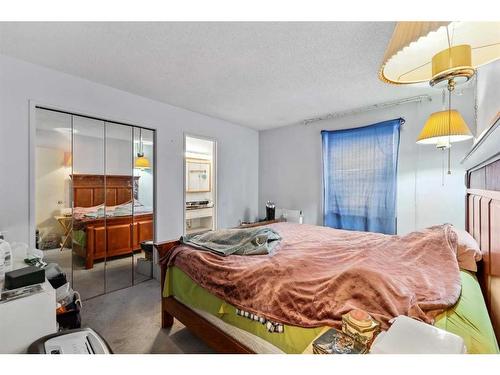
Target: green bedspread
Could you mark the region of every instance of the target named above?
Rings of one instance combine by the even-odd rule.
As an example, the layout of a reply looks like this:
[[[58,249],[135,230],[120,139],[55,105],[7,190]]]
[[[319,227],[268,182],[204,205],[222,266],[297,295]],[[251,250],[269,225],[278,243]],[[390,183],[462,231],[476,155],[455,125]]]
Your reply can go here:
[[[483,354],[499,353],[499,348],[492,325],[477,278],[472,272],[461,270],[462,288],[462,292],[459,301],[451,308],[437,317],[435,326],[458,335],[464,339],[468,353]]]
[[[177,300],[189,307],[200,309],[218,317],[225,322],[255,335],[274,345],[286,353],[302,353],[325,327],[309,328],[303,328],[295,326],[285,326],[284,333],[269,333],[264,325],[240,316],[236,315],[236,308],[208,292],[197,284],[182,271],[176,267],[172,267],[168,270],[163,293],[164,297],[175,296]],[[436,326],[461,336],[464,340],[469,353],[498,353],[499,349],[478,282],[474,275],[466,271],[461,271],[462,285],[462,295],[455,306],[439,316],[436,321]]]
[[[73,238],[73,242],[83,248],[85,248],[86,244],[86,234],[84,230],[73,230],[72,236]]]

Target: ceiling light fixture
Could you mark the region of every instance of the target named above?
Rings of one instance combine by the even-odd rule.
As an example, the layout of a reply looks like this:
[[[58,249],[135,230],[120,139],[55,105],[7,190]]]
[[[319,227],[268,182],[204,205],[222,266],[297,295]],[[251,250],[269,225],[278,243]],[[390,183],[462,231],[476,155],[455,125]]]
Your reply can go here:
[[[452,110],[452,93],[457,85],[469,81],[474,75],[477,67],[493,61],[500,57],[500,22],[399,22],[396,26],[383,60],[379,73],[379,78],[385,82],[395,84],[411,84],[428,81],[431,87],[446,87],[448,91],[448,109],[431,114],[418,138],[417,143],[434,144],[442,150],[448,149],[448,174],[451,174],[451,143],[472,138],[469,128],[460,114],[457,110]]]
[[[451,174],[451,143],[463,141],[473,138],[470,130],[465,121],[459,112],[451,108],[452,93],[454,89],[454,81],[450,80],[448,87],[448,108],[441,111],[435,112],[430,115],[417,139],[417,143],[422,144],[435,144],[437,148],[443,151],[448,149],[448,174]],[[445,90],[443,90],[443,107],[445,107]]]
[[[418,138],[417,143],[424,144],[436,144],[436,148],[449,148],[453,142],[465,141],[473,137],[466,123],[460,113],[456,110],[447,110],[436,112],[431,114],[425,124]]]
[[[398,22],[388,46],[379,73],[379,78],[385,82],[395,84],[411,84],[421,82],[428,82],[433,86],[446,82],[450,79],[455,79],[456,83],[465,82],[473,76],[476,68],[498,59],[500,55],[500,22]]]

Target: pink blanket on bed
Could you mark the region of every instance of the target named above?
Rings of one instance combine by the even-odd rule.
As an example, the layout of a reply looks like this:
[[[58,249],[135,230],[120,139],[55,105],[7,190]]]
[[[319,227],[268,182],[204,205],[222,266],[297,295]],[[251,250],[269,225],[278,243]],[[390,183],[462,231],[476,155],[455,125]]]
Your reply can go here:
[[[283,237],[281,243],[273,256],[266,255],[244,256],[234,255],[223,257],[183,245],[177,247],[170,253],[168,264],[177,266],[200,285],[214,295],[239,308],[281,323],[305,327],[312,327],[328,325],[340,327],[341,315],[355,308],[365,310],[381,323],[384,330],[388,327],[388,320],[402,314],[431,323],[436,315],[455,304],[460,295],[461,289],[459,269],[456,258],[456,235],[449,225],[437,226],[403,236],[395,236],[373,233],[338,230],[324,227],[286,223],[270,225]]]

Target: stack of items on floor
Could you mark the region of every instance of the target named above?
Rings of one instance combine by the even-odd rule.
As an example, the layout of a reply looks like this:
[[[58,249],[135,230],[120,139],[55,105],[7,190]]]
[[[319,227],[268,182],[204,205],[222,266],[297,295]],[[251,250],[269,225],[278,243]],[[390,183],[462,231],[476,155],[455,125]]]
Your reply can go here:
[[[342,316],[342,332],[333,328],[330,329],[313,342],[313,353],[318,354],[363,354],[368,352],[369,347],[379,330],[380,325],[367,313],[361,310],[353,310]]]
[[[329,329],[313,342],[313,354],[362,354],[366,353],[375,354],[462,354],[466,352],[465,344],[461,337],[428,324],[403,315],[397,317],[392,320],[392,324],[387,331],[380,332],[379,323],[372,319],[366,312],[359,310],[353,310],[342,317],[342,331],[333,328]]]
[[[56,263],[50,263],[45,268],[46,276],[49,282],[56,291],[57,308],[56,312],[56,316],[59,328],[59,331],[68,329],[81,328],[81,316],[80,312],[82,304],[79,293],[73,290],[68,282],[65,274]]]

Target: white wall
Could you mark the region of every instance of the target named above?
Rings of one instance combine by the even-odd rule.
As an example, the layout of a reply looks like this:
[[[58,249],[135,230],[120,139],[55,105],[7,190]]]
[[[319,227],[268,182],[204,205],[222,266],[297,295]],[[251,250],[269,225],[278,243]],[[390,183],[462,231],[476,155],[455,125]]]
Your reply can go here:
[[[157,216],[156,227],[158,241],[180,237],[183,229],[183,134],[187,132],[215,138],[218,142],[218,223],[222,228],[237,225],[240,219],[256,217],[257,211],[258,189],[258,133],[253,130],[145,98],[5,56],[0,57],[0,231],[7,231],[7,239],[15,241],[28,241],[31,235],[29,225],[30,203],[29,180],[29,136],[30,100],[49,106],[55,106],[74,112],[92,115],[102,118],[140,125],[157,129]]]
[[[104,174],[104,169],[107,175],[131,175],[133,171],[133,156],[131,142],[119,139],[106,138],[106,156],[104,156],[104,147],[102,138],[83,136],[76,134],[73,138],[73,172],[76,174]],[[146,147],[143,149],[146,151]]]
[[[443,108],[440,93],[430,102],[412,103],[328,121],[317,122],[309,125],[296,125],[259,132],[259,165],[259,216],[265,216],[264,204],[268,200],[274,201],[278,207],[303,210],[305,223],[322,225],[322,189],[321,130],[329,130],[358,127],[404,116],[406,123],[402,126],[401,134],[398,179],[397,213],[398,219],[398,233],[402,234],[416,229],[445,222],[449,222],[464,228],[465,217],[464,208],[464,168],[458,163],[471,145],[471,141],[454,144],[452,148],[452,176],[446,176],[444,187],[441,185],[442,165],[442,153],[433,146],[417,145],[415,142],[420,131],[429,114]],[[454,96],[453,100],[474,133],[472,90],[465,90],[463,96]]]
[[[478,135],[490,127],[494,118],[499,111],[500,113],[500,59],[490,64],[481,67],[478,72],[478,87],[477,91],[478,113]]]
[[[61,214],[60,208],[70,207],[70,169],[64,166],[64,150],[42,147],[36,147],[36,176],[37,182],[35,195],[37,202],[35,223],[37,227],[46,228],[57,233],[62,234],[62,228],[54,217]]]
[[[477,84],[477,102],[478,106],[477,115],[477,129],[474,150],[468,154],[463,163],[465,169],[469,169],[473,168],[482,163],[498,156],[499,148],[500,130],[500,126],[496,125],[490,132],[487,132],[493,124],[494,119],[500,111],[500,60],[489,64],[478,69]]]
[[[140,202],[145,206],[149,207],[153,207],[153,184],[154,168],[153,145],[144,145],[143,149],[145,157],[149,159],[151,167],[150,169],[141,170],[135,169],[133,174],[136,176],[140,176],[139,181],[139,191],[138,198]]]

